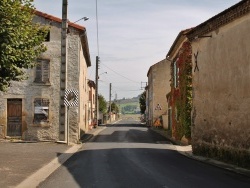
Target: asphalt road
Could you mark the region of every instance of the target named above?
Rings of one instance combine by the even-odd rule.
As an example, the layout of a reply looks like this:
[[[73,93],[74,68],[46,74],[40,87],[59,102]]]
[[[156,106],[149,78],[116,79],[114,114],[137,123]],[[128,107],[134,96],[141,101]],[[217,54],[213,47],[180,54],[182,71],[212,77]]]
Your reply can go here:
[[[144,127],[138,122],[131,119],[127,119],[121,121],[116,124],[109,126],[98,135],[85,144],[79,151],[62,166],[58,169],[39,185],[40,188],[56,188],[54,187],[67,188],[83,187],[90,188],[143,188],[197,188],[225,188],[239,188],[250,187],[250,178],[197,161],[188,158],[180,154],[174,150],[174,146],[162,136],[155,133]]]

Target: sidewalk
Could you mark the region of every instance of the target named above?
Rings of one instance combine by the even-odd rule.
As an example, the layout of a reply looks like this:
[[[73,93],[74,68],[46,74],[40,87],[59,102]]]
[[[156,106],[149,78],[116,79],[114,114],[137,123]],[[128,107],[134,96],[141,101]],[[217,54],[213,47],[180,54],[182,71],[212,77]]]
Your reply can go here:
[[[32,188],[37,186],[40,182],[44,180],[82,147],[82,144],[66,145],[66,144],[47,142],[32,142],[18,141],[0,140],[0,187],[6,188],[9,187]],[[85,142],[90,139],[101,131],[107,127],[100,127],[91,130],[84,136],[84,140],[81,142]]]
[[[172,139],[171,138],[167,131],[166,131],[162,129],[158,129],[150,127],[151,130],[156,132],[160,134],[165,137],[173,143],[175,144],[176,150],[177,151],[181,154],[192,159],[207,163],[214,166],[228,170],[250,177],[250,170],[242,168],[239,167],[235,165],[229,164],[219,161],[213,159],[200,156],[193,155],[192,150],[192,146],[190,145],[186,146],[182,146],[177,143]]]

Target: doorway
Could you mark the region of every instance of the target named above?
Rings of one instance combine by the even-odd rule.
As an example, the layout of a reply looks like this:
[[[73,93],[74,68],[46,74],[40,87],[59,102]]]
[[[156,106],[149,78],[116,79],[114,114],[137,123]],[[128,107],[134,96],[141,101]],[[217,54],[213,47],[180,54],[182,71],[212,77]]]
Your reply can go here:
[[[7,136],[21,136],[22,134],[22,99],[7,99]]]

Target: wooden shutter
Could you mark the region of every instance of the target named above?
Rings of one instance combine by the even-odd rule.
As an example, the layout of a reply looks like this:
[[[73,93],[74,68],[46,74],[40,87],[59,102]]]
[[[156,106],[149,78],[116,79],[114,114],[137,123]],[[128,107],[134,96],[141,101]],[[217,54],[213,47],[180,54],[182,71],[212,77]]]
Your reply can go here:
[[[43,70],[42,68],[43,74],[43,80],[41,80],[45,83],[48,83],[49,81],[49,61],[47,60],[45,61],[43,61],[43,68],[42,66]]]
[[[46,59],[38,59],[37,62],[36,69],[36,73],[34,82],[41,83],[49,83],[49,69],[50,65],[49,63],[50,61]]]

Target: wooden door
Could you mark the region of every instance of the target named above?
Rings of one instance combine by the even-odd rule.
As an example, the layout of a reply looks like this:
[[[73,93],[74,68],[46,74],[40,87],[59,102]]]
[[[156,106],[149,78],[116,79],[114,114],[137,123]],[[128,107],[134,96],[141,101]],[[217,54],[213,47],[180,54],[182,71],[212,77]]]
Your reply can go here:
[[[22,132],[22,99],[8,99],[7,102],[7,136],[21,136]]]

